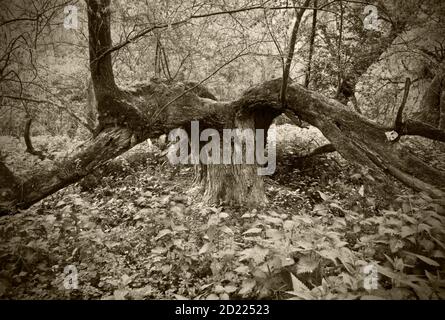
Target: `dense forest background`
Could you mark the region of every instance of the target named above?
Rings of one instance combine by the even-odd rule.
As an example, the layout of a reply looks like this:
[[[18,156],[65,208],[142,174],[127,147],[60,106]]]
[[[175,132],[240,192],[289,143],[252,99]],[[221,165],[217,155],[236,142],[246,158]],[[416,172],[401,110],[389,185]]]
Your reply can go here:
[[[441,0],[377,1],[259,1],[255,0],[213,1],[67,1],[21,0],[12,2],[0,1],[0,88],[0,213],[0,298],[160,299],[227,299],[232,298],[315,299],[443,299],[445,255],[444,201],[445,183],[445,71],[445,4]],[[242,173],[211,167],[170,164],[166,157],[168,131],[198,118],[207,127],[243,126],[246,115],[277,131],[277,171],[264,179],[252,178],[253,191],[246,191],[242,181],[250,179],[248,168]]]

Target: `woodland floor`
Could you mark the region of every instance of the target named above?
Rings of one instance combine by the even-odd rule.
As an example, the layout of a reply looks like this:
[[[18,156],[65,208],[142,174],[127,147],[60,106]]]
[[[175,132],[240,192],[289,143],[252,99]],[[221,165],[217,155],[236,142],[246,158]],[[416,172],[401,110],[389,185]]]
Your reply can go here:
[[[445,299],[445,228],[444,207],[429,198],[399,186],[397,196],[366,183],[366,174],[351,167],[335,153],[303,160],[292,154],[301,153],[286,140],[280,150],[276,175],[265,180],[270,205],[261,209],[204,206],[200,203],[196,188],[192,189],[193,167],[173,168],[153,147],[132,151],[109,164],[102,173],[61,191],[19,214],[0,218],[0,299],[217,299],[293,299]],[[3,140],[2,146],[16,155],[7,159],[16,170],[27,167],[29,156],[19,150],[21,146],[9,138],[9,144]],[[64,285],[64,267],[74,265],[78,271],[79,286],[77,290],[65,290]],[[371,263],[377,269],[378,289],[365,291],[364,282],[371,281],[363,269]],[[52,153],[66,145],[67,140],[59,137],[46,144],[47,152]]]

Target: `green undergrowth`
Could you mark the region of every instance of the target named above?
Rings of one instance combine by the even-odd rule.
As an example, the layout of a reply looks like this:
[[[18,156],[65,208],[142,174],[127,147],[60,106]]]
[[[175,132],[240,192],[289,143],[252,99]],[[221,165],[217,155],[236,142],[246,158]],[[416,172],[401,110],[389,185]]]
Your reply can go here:
[[[193,169],[189,167],[173,168],[155,152],[148,152],[149,146],[145,146],[115,161],[88,182],[78,184],[60,191],[31,208],[13,216],[1,217],[0,225],[0,297],[6,299],[254,299],[445,299],[445,249],[444,206],[427,197],[401,188],[398,196],[385,196],[385,192],[366,183],[361,173],[332,155],[301,161],[287,159],[278,166],[276,175],[265,180],[269,202],[267,206],[255,209],[203,205],[192,191]],[[79,289],[67,290],[64,286],[64,267],[74,265],[78,272]]]

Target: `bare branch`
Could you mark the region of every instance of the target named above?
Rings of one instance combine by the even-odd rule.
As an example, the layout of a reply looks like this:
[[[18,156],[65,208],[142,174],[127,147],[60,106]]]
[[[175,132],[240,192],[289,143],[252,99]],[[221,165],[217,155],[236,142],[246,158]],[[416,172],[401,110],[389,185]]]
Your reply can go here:
[[[285,6],[267,7],[267,8],[263,5],[254,6],[230,10],[224,11],[213,12],[205,14],[195,14],[188,17],[188,18],[170,23],[165,23],[151,26],[147,28],[140,31],[132,37],[127,39],[120,43],[111,47],[100,55],[90,63],[96,62],[109,54],[118,50],[156,30],[179,26],[180,25],[187,24],[190,20],[195,19],[205,18],[214,16],[231,14],[250,11],[257,10],[273,10],[306,9],[325,11],[335,14],[337,14],[331,10],[323,9],[338,0],[336,0],[317,8],[305,6]]]

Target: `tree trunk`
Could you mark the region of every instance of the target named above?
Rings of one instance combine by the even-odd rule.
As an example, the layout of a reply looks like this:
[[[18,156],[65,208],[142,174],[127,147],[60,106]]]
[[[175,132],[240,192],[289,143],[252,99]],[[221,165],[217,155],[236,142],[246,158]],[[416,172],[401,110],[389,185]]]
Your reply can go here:
[[[97,104],[94,89],[93,83],[91,79],[88,80],[87,93],[87,123],[89,128],[96,128],[97,124]]]
[[[258,150],[257,142],[266,148],[267,140],[267,132],[274,118],[278,116],[280,112],[273,109],[269,109],[258,106],[253,111],[247,108],[243,110],[239,110],[235,115],[234,123],[225,123],[225,129],[231,128],[242,130],[252,130],[252,138],[255,138],[255,142],[251,144],[242,139],[250,137],[242,135],[242,131],[238,133],[231,148],[230,160],[232,159],[232,164],[200,164],[197,171],[195,181],[199,183],[203,191],[203,200],[208,203],[220,203],[253,207],[267,203],[262,175],[267,172],[263,168],[266,163],[258,162],[257,152],[263,152],[263,150]],[[237,164],[233,161],[236,157],[235,147],[240,147],[243,163]],[[249,151],[254,158],[254,164],[249,164],[247,160]],[[255,135],[256,130],[263,130],[263,139],[259,136]],[[223,145],[223,139],[220,142],[221,147],[220,152],[221,157],[225,151]],[[235,146],[238,142],[242,143]],[[202,150],[202,144],[199,149]]]
[[[244,141],[241,135],[237,134],[232,145],[230,141],[230,157],[232,164],[217,164],[203,165],[207,168],[201,170],[201,173],[205,173],[201,181],[203,186],[204,191],[203,200],[208,203],[235,205],[256,206],[266,203],[266,197],[262,177],[258,175],[258,164],[248,164],[247,158],[249,152],[255,153],[255,147]],[[255,132],[255,122],[253,117],[242,119],[237,119],[235,127],[242,130],[249,129]],[[241,163],[236,165],[236,148],[241,151]],[[220,155],[222,160],[225,151],[227,154],[227,148],[224,148],[224,141],[221,141]],[[240,140],[243,144],[239,144]]]
[[[32,118],[28,118],[26,121],[24,133],[24,138],[26,146],[27,147],[26,152],[30,153],[30,154],[38,156],[41,160],[44,160],[45,158],[45,154],[44,156],[43,152],[35,150],[32,144],[31,135],[30,131],[32,122],[33,120]]]
[[[445,130],[445,71],[441,68],[433,79],[422,99],[420,108],[417,112],[413,114],[413,118],[420,121],[424,123],[440,129]],[[441,67],[445,69],[445,66]]]
[[[311,32],[309,43],[309,53],[307,66],[305,75],[305,79],[304,86],[309,89],[310,80],[311,76],[312,62],[314,51],[315,40],[317,28],[317,11],[315,8],[313,11],[312,23]],[[316,8],[318,5],[318,0],[314,0],[313,6]]]
[[[131,133],[129,130],[118,128],[115,129],[109,128],[100,133],[96,138],[90,140],[80,147],[75,154],[57,165],[56,169],[45,171],[33,172],[28,179],[24,181],[20,181],[16,178],[6,186],[9,190],[9,199],[0,199],[1,207],[3,207],[4,211],[13,207],[21,209],[26,208],[42,199],[67,186],[78,181],[109,160],[114,158],[130,148]],[[2,170],[0,170],[0,180],[5,182],[11,181],[12,174],[4,165]]]
[[[266,197],[262,178],[257,175],[257,166],[244,164],[240,165],[211,165],[207,166],[206,174],[203,181],[204,187],[203,201],[208,203],[215,204],[242,205],[252,207],[266,203]]]
[[[388,174],[398,179],[407,185],[419,191],[425,191],[434,196],[439,197],[445,197],[445,173],[431,167],[415,156],[411,154],[398,143],[393,143],[387,140],[385,133],[395,128],[385,128],[373,122],[354,112],[347,111],[344,106],[336,101],[325,98],[316,93],[308,91],[298,86],[293,86],[292,95],[295,102],[290,105],[294,107],[306,103],[309,107],[303,109],[293,108],[294,113],[299,113],[300,118],[319,128],[327,139],[331,141],[336,150],[345,158],[370,168],[378,178],[382,179],[386,183],[391,183],[383,177]],[[421,124],[414,121],[405,121],[398,135],[417,135],[444,142],[444,132]]]

